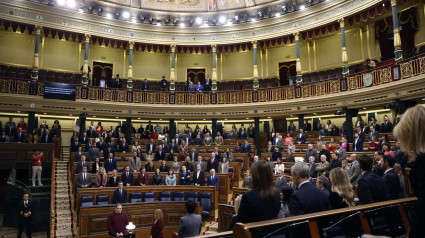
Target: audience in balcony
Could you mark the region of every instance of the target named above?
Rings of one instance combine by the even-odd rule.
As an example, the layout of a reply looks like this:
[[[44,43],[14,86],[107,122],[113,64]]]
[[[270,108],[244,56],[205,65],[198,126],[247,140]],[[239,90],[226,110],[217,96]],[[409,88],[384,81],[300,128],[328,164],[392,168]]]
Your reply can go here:
[[[122,180],[119,179],[121,178],[117,176],[117,171],[116,169],[112,171],[112,175],[109,179],[107,186],[108,187],[118,187],[118,183]]]
[[[204,87],[202,86],[200,81],[199,80],[195,88],[196,92],[203,92],[204,91]]]
[[[294,121],[290,121],[290,124],[288,128],[288,133],[293,132],[297,131],[296,130],[296,127],[293,122]]]
[[[7,133],[4,131],[3,130],[1,137],[0,138],[0,142],[3,143],[9,142],[9,136],[5,134]]]
[[[317,120],[314,130],[315,131],[319,131],[319,133],[322,128],[322,123],[321,125],[320,120]]]
[[[207,74],[204,81],[204,91],[211,91],[212,84],[212,80],[210,79],[208,74]]]
[[[308,120],[305,120],[305,122],[304,127],[305,131],[311,131],[312,129],[311,125]]]
[[[161,91],[168,91],[168,83],[165,77],[166,76],[162,76],[162,79],[160,83],[161,87],[160,88]]]
[[[170,170],[169,170],[167,175],[166,178],[166,185],[171,186],[175,186],[176,184],[176,175],[174,174],[174,170],[172,169]]]
[[[145,78],[141,85],[141,90],[146,91],[148,91],[150,86],[150,85],[147,79]]]

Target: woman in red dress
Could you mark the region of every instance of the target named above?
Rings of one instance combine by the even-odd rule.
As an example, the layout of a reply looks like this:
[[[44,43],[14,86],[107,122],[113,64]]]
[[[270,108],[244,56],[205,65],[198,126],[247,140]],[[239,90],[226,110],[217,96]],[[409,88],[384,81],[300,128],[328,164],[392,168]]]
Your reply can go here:
[[[331,137],[330,142],[328,146],[328,149],[330,152],[334,152],[336,150],[336,146],[335,141],[333,137]]]
[[[102,127],[101,122],[98,122],[98,126],[96,127],[96,131],[99,135],[100,134],[103,132],[103,125]]]
[[[153,222],[151,231],[150,238],[163,238],[163,226],[164,228],[163,221],[163,214],[161,209],[156,209],[154,215],[154,222]]]
[[[378,151],[380,144],[376,136],[373,136],[369,146],[368,149],[368,150],[373,151]]]

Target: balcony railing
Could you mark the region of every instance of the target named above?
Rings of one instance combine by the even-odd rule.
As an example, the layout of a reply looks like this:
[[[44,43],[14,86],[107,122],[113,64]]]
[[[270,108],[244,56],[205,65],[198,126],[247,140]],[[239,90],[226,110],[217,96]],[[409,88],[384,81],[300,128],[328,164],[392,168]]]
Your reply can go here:
[[[76,98],[82,100],[90,100],[133,103],[150,104],[200,105],[217,104],[239,104],[246,103],[280,101],[291,99],[305,98],[332,94],[385,84],[393,81],[405,79],[425,73],[425,55],[420,55],[413,58],[405,60],[398,65],[386,65],[372,70],[350,75],[348,77],[332,79],[320,82],[309,83],[296,86],[297,85],[265,89],[261,89],[257,91],[251,90],[235,91],[201,92],[203,93],[191,92],[178,92],[172,93],[168,92],[146,91],[119,89],[115,89],[96,87],[87,87],[77,86]],[[0,93],[29,94],[29,88],[28,81],[21,80],[0,79]],[[38,82],[37,87],[37,95],[42,96],[44,91],[44,82]],[[365,78],[370,78],[371,80],[365,86]]]

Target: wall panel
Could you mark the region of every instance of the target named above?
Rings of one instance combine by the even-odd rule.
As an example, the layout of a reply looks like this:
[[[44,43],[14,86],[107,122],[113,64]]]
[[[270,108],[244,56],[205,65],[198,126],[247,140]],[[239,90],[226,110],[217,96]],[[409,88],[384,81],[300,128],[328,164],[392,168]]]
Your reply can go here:
[[[133,79],[137,79],[141,80],[145,78],[149,80],[161,80],[164,75],[168,81],[169,80],[170,74],[170,53],[154,53],[146,52],[134,51],[133,56]],[[128,51],[126,54],[125,69],[126,67],[126,75],[123,77],[127,78],[128,64]]]
[[[41,65],[42,69],[43,68],[60,71],[62,70],[67,71],[78,72],[80,67],[78,58],[79,54],[79,43],[49,38],[45,38],[44,45],[43,55]]]
[[[212,77],[212,54],[186,54],[182,53],[184,54],[177,54],[176,69],[177,67],[177,81],[186,81],[187,79],[186,75],[187,73],[187,69],[190,68],[204,68],[206,69],[206,73],[211,77]],[[217,61],[217,67],[218,65],[218,59]]]
[[[229,80],[246,79],[253,77],[253,71],[254,59],[252,51],[245,51],[247,52],[229,53],[223,53],[223,81]],[[259,65],[259,75],[262,75],[260,70],[261,66]],[[258,63],[260,65],[260,58],[258,55]]]
[[[35,40],[35,36],[30,35],[6,31],[0,31],[0,50],[1,54],[0,63],[7,64],[21,65],[31,67],[33,59],[34,53]]]

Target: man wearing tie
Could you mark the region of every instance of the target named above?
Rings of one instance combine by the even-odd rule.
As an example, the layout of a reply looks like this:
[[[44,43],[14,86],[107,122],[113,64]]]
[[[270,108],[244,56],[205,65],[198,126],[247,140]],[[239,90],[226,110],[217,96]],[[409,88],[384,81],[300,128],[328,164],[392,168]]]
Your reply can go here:
[[[306,138],[306,136],[303,129],[300,129],[300,133],[297,135],[296,139],[298,144],[305,144]]]
[[[281,134],[277,133],[276,132],[275,136],[272,141],[272,145],[277,145],[277,144],[279,140],[279,135]]]
[[[123,204],[127,202],[127,193],[125,189],[123,187],[123,183],[121,180],[118,184],[118,188],[114,191],[114,203],[117,204]]]
[[[27,237],[30,238],[32,237],[32,229],[31,224],[33,213],[32,215],[33,209],[33,202],[29,200],[29,194],[25,193],[23,196],[23,201],[19,202],[18,206],[19,212],[19,225],[18,236],[16,237],[20,238],[22,237],[22,233],[25,227]]]
[[[155,161],[161,161],[165,159],[165,153],[163,149],[162,145],[159,145],[158,149],[155,153]]]
[[[210,78],[209,77],[208,73],[205,79],[204,86],[204,91],[211,91],[212,82]]]
[[[211,157],[208,161],[207,167],[207,171],[211,171],[209,170],[214,169],[216,172],[218,169],[219,163],[218,159],[215,158],[216,156],[214,152],[212,154],[211,152]]]
[[[184,141],[185,141],[187,145],[190,145],[192,141],[192,139],[189,134],[186,134],[185,139],[184,137]]]
[[[199,166],[201,166],[201,171],[204,172],[205,170],[205,162],[202,161],[202,156],[198,156],[198,158],[197,156],[198,160],[199,161],[195,162],[195,166],[201,165]]]
[[[24,133],[22,132],[22,128],[20,127],[19,126],[18,131],[15,137],[15,142],[21,143],[25,143],[26,141],[26,137]]]
[[[52,143],[52,139],[49,133],[49,130],[47,129],[45,129],[45,132],[42,137],[41,142],[42,143]]]
[[[307,121],[309,120],[305,120],[305,126],[304,124],[305,131],[311,131],[311,124]]]
[[[123,183],[123,185],[127,186],[131,186],[132,185],[134,180],[133,178],[133,174],[130,170],[130,167],[128,165],[125,167],[125,171],[122,174],[121,179]]]
[[[110,153],[107,160],[104,161],[104,166],[107,173],[111,173],[114,169],[118,169],[117,168],[116,160],[113,158],[113,154],[111,153]]]
[[[150,139],[150,143],[148,145],[147,143],[146,150],[149,151],[149,150],[152,151],[152,153],[155,153],[155,145],[153,139]]]
[[[76,171],[77,174],[81,173],[83,168],[83,167],[87,167],[87,171],[88,170],[90,169],[90,165],[89,162],[86,161],[86,156],[84,155],[81,156],[81,161],[77,162]]]
[[[281,191],[281,189],[285,186],[287,186],[287,181],[285,177],[284,176],[283,171],[279,170],[278,173],[278,177],[275,182],[274,186],[276,189],[276,191]]]
[[[201,166],[199,163],[196,167],[196,170],[193,175],[193,182],[195,186],[204,186],[205,182],[204,172],[202,171]]]
[[[192,149],[190,153],[189,152],[189,156],[192,162],[196,162],[194,161],[197,160],[197,159],[199,155],[200,154],[196,151],[195,147],[192,147]]]
[[[290,125],[288,128],[288,133],[293,132],[297,131],[296,130],[296,128],[294,124],[293,125],[293,120],[292,122],[291,120]]]
[[[210,174],[207,179],[207,186],[215,186],[217,191],[218,191],[219,187],[219,176],[215,174],[215,169],[211,169],[210,172]]]
[[[93,182],[92,179],[91,174],[87,173],[87,167],[83,167],[82,170],[82,171],[79,175],[78,173],[76,184],[78,188],[86,188],[90,187]]]
[[[359,134],[357,133],[355,133],[354,138],[355,138],[353,142],[353,152],[359,152],[363,151],[363,140],[359,138]]]

